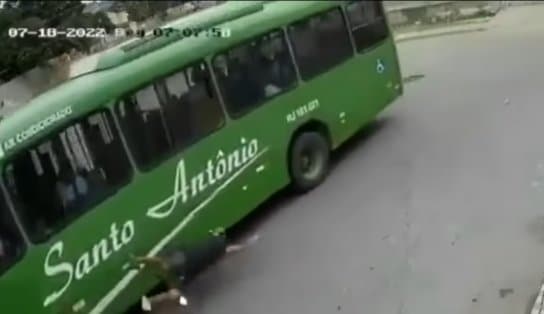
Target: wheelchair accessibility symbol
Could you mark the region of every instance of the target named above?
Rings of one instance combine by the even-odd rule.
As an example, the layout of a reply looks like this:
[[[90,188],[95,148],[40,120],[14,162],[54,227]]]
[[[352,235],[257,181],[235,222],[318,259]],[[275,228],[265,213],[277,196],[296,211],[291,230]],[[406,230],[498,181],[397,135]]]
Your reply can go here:
[[[385,66],[382,60],[381,59],[377,59],[376,70],[378,74],[382,74],[385,70]]]

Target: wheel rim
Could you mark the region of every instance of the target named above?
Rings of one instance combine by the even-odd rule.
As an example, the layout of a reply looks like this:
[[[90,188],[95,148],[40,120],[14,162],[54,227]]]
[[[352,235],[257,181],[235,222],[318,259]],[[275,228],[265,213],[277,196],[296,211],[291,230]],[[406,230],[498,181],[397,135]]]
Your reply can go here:
[[[314,148],[307,147],[306,149],[302,150],[300,158],[300,167],[302,175],[305,179],[310,180],[317,178],[321,173],[324,161],[324,157],[320,153],[318,149]]]

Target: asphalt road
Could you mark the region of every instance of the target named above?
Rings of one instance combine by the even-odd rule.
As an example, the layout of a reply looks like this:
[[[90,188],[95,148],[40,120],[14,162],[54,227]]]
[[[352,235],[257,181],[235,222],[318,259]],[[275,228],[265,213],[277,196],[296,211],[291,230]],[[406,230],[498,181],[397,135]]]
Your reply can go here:
[[[502,314],[527,313],[544,273],[544,26],[544,6],[511,9],[499,15],[486,31],[405,42],[399,45],[404,75],[426,75],[422,79],[406,84],[406,95],[386,112],[375,126],[358,137],[338,154],[334,170],[328,180],[314,192],[299,198],[280,198],[266,205],[255,229],[261,239],[246,251],[223,260],[200,277],[189,289],[190,299],[199,314],[309,314],[332,313],[375,314]]]

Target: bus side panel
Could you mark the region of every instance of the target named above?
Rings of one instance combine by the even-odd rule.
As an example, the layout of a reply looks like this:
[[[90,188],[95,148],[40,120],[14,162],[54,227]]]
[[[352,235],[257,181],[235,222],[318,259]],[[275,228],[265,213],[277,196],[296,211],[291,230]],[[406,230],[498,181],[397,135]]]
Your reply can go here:
[[[159,242],[171,237],[168,247],[191,244],[208,236],[210,230],[219,227],[230,227],[252,211],[267,198],[287,184],[288,178],[285,166],[285,143],[288,137],[280,132],[273,132],[276,123],[267,116],[274,104],[268,103],[262,109],[256,110],[237,120],[185,151],[182,156],[176,157],[155,171],[163,174],[150,174],[148,178],[142,179],[136,195],[147,195],[156,204],[168,196],[156,191],[165,189],[170,195],[174,187],[176,169],[182,159],[184,164],[186,184],[191,185],[192,180],[198,181],[199,174],[208,175],[206,171],[208,163],[218,164],[224,162],[228,165],[237,157],[245,159],[244,165],[227,173],[222,179],[210,184],[200,193],[185,203],[179,201],[172,214],[153,223],[154,219],[150,219],[147,224],[142,223],[140,229],[143,235],[137,240],[147,244],[132,249],[136,253],[142,255]],[[131,284],[129,289],[123,290],[117,299],[119,302],[108,308],[108,312],[114,313],[121,310],[127,305],[123,300],[134,301],[156,282],[147,276],[139,276]],[[149,210],[151,206],[148,201],[139,200],[140,207],[145,204],[144,209]],[[145,191],[145,187],[153,186],[152,190]],[[277,103],[284,103],[279,98]],[[154,225],[160,222],[160,227]]]
[[[287,118],[287,126],[291,134],[299,127],[311,120],[317,121],[325,124],[329,130],[333,148],[337,147],[359,128],[356,118],[355,120],[357,98],[353,96],[355,90],[361,89],[364,83],[361,79],[353,80],[351,73],[356,73],[355,63],[355,59],[349,59],[327,72],[323,73],[307,82],[303,82],[299,88],[294,92],[297,96],[294,102],[284,104],[284,109],[283,113]]]
[[[399,96],[402,91],[402,84],[396,52],[393,40],[389,38],[374,48],[363,54],[358,54],[355,59],[354,65],[350,74],[351,81],[359,82],[363,82],[364,89],[357,85],[353,86],[353,96],[357,102],[353,104],[356,113],[355,117],[359,126],[363,126],[373,119]]]
[[[289,176],[287,166],[287,148],[289,143],[291,131],[287,126],[286,115],[292,105],[300,102],[297,90],[280,95],[238,118],[231,121],[230,125],[224,132],[223,142],[238,145],[243,140],[248,141],[257,140],[260,157],[253,163],[237,178],[235,183],[231,184],[217,196],[210,208],[202,213],[198,220],[207,222],[197,224],[199,225],[231,227],[255,209],[267,199],[289,183]]]
[[[276,97],[241,117],[232,121],[227,128],[221,131],[209,146],[217,148],[222,147],[226,156],[244,141],[257,140],[260,157],[230,183],[221,188],[219,192],[211,201],[180,234],[180,237],[196,239],[206,235],[207,231],[218,226],[230,227],[250,213],[268,198],[289,183],[288,160],[289,145],[297,128],[311,120],[317,120],[326,124],[330,131],[334,147],[338,146],[375,117],[403,91],[394,87],[402,85],[398,62],[393,40],[386,40],[379,46],[364,54],[358,54],[325,74],[310,81],[300,83],[298,87]],[[200,153],[195,153],[187,151],[185,160],[193,159],[195,164],[206,158]],[[376,70],[378,59],[386,66],[383,72]],[[214,158],[217,153],[208,151],[208,155]],[[202,164],[198,168],[202,168],[206,165]]]
[[[2,293],[2,297],[0,297],[0,309],[2,309],[2,313],[34,313],[38,314],[47,313],[55,313],[42,308],[40,301],[42,298],[43,286],[39,279],[41,275],[39,272],[43,266],[37,257],[35,249],[29,248],[23,258],[8,271],[2,275],[0,282],[0,290]]]
[[[319,99],[319,110],[309,111],[297,124],[313,119],[326,122],[331,133],[333,148],[337,147],[371,121],[389,104],[401,93],[401,80],[399,76],[397,56],[392,41],[386,40],[383,44],[364,54],[358,54],[326,73],[304,84],[301,91],[309,102],[313,99]],[[378,64],[384,65],[383,72],[378,68]]]
[[[13,277],[13,282],[23,285],[20,291],[31,291],[38,284],[40,295],[30,300],[37,300],[39,304],[25,303],[31,310],[23,313],[57,313],[65,309],[78,308],[83,312],[88,312],[101,300],[106,300],[113,296],[111,306],[106,301],[106,313],[118,313],[134,302],[157,281],[148,273],[132,278],[130,270],[131,255],[140,256],[156,253],[168,246],[181,244],[179,230],[181,225],[198,230],[202,227],[191,223],[190,219],[184,219],[211,193],[212,188],[184,201],[182,195],[176,189],[176,183],[182,178],[189,178],[204,167],[207,158],[212,158],[222,146],[221,132],[204,140],[191,151],[187,159],[175,156],[151,172],[134,177],[133,182],[92,210],[85,214],[47,242],[33,247],[22,263],[13,268],[13,274],[7,273],[1,284],[10,283],[9,278]],[[178,172],[178,166],[182,160],[185,166],[185,173]],[[188,232],[183,240],[184,244],[194,240]],[[42,304],[48,297],[51,303],[45,310]]]
[[[300,85],[297,89],[278,96],[219,130],[184,152],[173,157],[151,172],[138,175],[131,184],[77,221],[46,243],[29,249],[24,260],[3,276],[0,286],[0,291],[14,291],[18,298],[1,298],[0,303],[3,308],[25,313],[54,313],[77,306],[87,313],[99,301],[110,296],[115,297],[106,312],[115,313],[123,310],[157,281],[149,275],[139,275],[132,279],[127,267],[130,261],[130,255],[154,254],[166,247],[193,242],[205,236],[210,229],[221,226],[230,227],[253,210],[267,198],[287,184],[289,180],[287,164],[289,143],[295,130],[309,120],[323,121],[330,129],[334,147],[336,147],[369,121],[400,93],[395,87],[400,82],[397,59],[392,41],[387,41],[368,53],[358,55],[324,74]],[[213,182],[208,178],[207,168],[209,163],[216,165],[225,162],[227,169],[218,179],[216,167]],[[59,298],[46,308],[41,305],[46,298],[58,294]],[[376,71],[377,59],[384,61],[385,69],[381,74]],[[183,182],[198,187],[182,192],[179,186]],[[237,158],[244,161],[238,166],[228,165]],[[102,246],[107,246],[107,254],[102,254]],[[44,273],[45,265],[49,265],[49,274]]]
[[[250,129],[229,125],[204,139],[156,170],[164,174],[152,174],[141,183],[143,196],[145,186],[152,186],[158,190],[166,190],[170,195],[174,190],[175,182],[183,179],[191,188],[186,202],[183,202],[183,195],[179,195],[178,202],[170,215],[160,218],[148,218],[149,222],[142,226],[144,236],[154,241],[136,249],[141,256],[161,242],[168,241],[167,247],[174,247],[182,245],[189,245],[208,236],[210,230],[219,227],[229,227],[255,208],[266,196],[277,190],[282,183],[281,171],[276,176],[271,160],[272,145],[266,135]],[[155,282],[142,276],[130,285],[136,289],[123,291],[118,300],[134,300]],[[157,204],[166,197],[159,192],[151,193],[146,193]],[[203,188],[193,195],[193,187],[197,187],[202,177],[206,178]],[[151,214],[159,217],[167,212],[170,204]],[[209,181],[207,168],[210,163],[215,165],[212,172],[213,181]],[[110,308],[112,313],[124,307],[121,303]],[[227,170],[218,170],[218,164],[227,164]],[[238,168],[233,166],[235,158],[241,162]],[[183,162],[184,173],[176,172],[180,166]],[[150,205],[146,205],[144,209],[149,213]],[[221,176],[216,176],[217,173],[225,173]],[[154,225],[159,223],[160,227]]]

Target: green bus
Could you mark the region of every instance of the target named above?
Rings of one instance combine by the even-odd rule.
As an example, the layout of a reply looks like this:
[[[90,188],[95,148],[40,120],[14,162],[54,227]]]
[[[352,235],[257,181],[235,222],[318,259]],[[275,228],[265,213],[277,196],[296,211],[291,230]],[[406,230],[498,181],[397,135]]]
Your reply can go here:
[[[403,92],[397,52],[381,3],[372,1],[232,1],[187,16],[160,32],[115,49],[101,57],[95,70],[71,79],[34,98],[29,103],[0,122],[0,292],[0,310],[10,313],[121,313],[157,284],[157,278],[148,272],[131,268],[131,256],[154,256],[170,248],[202,241],[211,229],[231,227],[273,194],[289,185],[302,192],[310,190],[323,181],[327,173],[330,153],[375,117]]]

